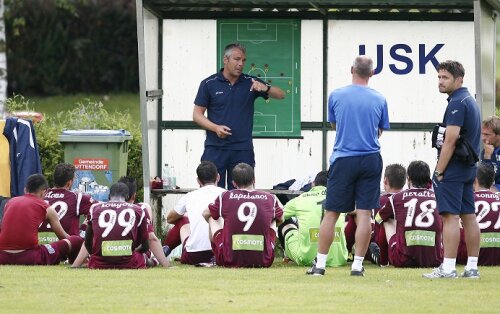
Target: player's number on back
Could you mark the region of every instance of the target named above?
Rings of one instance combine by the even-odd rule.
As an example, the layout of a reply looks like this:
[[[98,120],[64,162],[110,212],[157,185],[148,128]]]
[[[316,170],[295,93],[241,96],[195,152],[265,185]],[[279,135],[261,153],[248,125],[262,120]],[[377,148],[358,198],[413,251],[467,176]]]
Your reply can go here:
[[[476,218],[480,229],[482,230],[488,228],[492,223],[491,221],[487,221],[483,222],[482,221],[489,213],[490,211],[499,212],[500,202],[494,202],[490,203],[485,201],[476,201],[475,204],[475,211],[477,216]],[[493,228],[496,229],[500,229],[500,215],[496,215],[498,216],[498,218]]]
[[[404,205],[407,210],[407,214],[405,222],[405,227],[413,227],[413,222],[416,227],[426,228],[432,226],[434,222],[434,216],[433,214],[436,208],[436,200],[427,200],[420,203],[418,207],[420,213],[415,217],[417,208],[418,200],[417,198],[413,198],[404,204]]]
[[[255,219],[257,212],[257,207],[254,203],[250,202],[246,202],[244,203],[243,203],[239,206],[237,214],[240,221],[246,223],[243,229],[244,232],[248,231],[251,227]],[[245,209],[247,209],[248,208],[247,212]],[[246,211],[247,213],[244,212]]]
[[[57,201],[52,204],[52,208],[53,206],[56,212],[57,212],[59,221],[67,214],[68,210],[68,206],[66,202],[62,201]],[[51,227],[50,223],[47,223],[47,228],[51,228]]]
[[[127,235],[133,227],[135,222],[135,218],[136,218],[134,210],[128,208],[121,211],[117,216],[117,212],[113,210],[104,210],[99,216],[98,220],[98,224],[101,228],[105,229],[102,234],[103,239],[110,234],[117,221],[119,226],[123,227],[124,229],[121,234],[123,236]]]

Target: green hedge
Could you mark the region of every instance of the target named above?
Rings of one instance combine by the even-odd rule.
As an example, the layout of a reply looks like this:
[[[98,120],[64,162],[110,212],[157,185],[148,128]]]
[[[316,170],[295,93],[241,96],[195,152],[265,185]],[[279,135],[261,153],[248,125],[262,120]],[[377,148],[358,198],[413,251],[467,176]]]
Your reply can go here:
[[[40,95],[49,95],[80,92],[99,93],[109,93],[115,91],[127,91],[134,92],[138,90],[138,66],[135,0],[5,0],[5,14],[9,94]]]
[[[143,201],[143,178],[142,155],[142,139],[139,124],[134,123],[128,111],[110,113],[105,110],[102,103],[83,99],[73,110],[60,112],[55,116],[45,116],[41,122],[35,123],[35,128],[42,168],[43,173],[48,180],[50,185],[53,186],[53,174],[55,166],[59,163],[64,162],[64,151],[61,144],[58,141],[58,136],[61,135],[64,129],[98,129],[111,130],[124,129],[130,132],[133,137],[129,144],[129,150],[127,166],[127,175],[135,178],[138,186],[138,193],[137,197],[138,201]],[[18,95],[8,99],[6,103],[6,108],[9,112],[21,110],[33,111],[31,101],[22,96]]]

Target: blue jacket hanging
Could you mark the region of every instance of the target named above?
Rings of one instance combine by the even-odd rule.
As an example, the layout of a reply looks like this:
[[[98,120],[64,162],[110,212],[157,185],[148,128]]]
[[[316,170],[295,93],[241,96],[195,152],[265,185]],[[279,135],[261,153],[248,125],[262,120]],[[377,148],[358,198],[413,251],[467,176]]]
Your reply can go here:
[[[36,139],[35,132],[32,122],[28,120],[21,119],[14,117],[7,118],[3,134],[9,140],[11,170],[11,197],[19,196],[24,194],[24,188],[28,178],[31,174],[42,173],[41,163],[40,160],[38,146]]]

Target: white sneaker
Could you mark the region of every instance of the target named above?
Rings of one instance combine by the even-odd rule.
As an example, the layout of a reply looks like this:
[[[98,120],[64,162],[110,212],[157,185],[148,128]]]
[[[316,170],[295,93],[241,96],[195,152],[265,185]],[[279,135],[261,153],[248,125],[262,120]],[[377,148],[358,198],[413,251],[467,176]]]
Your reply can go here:
[[[434,268],[432,272],[431,273],[423,274],[422,276],[425,278],[431,279],[440,278],[458,278],[456,270],[454,270],[450,272],[445,272],[442,267],[442,265],[437,268]]]

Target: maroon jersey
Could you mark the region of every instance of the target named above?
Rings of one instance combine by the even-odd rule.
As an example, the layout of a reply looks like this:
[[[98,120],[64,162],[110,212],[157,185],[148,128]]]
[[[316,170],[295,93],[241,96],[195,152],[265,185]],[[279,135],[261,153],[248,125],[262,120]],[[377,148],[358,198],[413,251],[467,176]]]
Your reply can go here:
[[[31,194],[25,194],[25,195],[13,198],[6,203],[0,229],[0,250],[12,250],[31,249],[37,247],[38,243],[38,226],[44,221],[49,205],[41,199]]]
[[[79,235],[80,220],[80,216],[86,217],[89,213],[90,206],[98,202],[91,198],[91,196],[87,194],[77,193],[61,188],[53,188],[48,190],[45,196],[45,200],[54,207],[59,216],[59,220],[64,230],[70,235]],[[39,228],[39,239],[40,243],[50,243],[58,240],[50,225],[47,221],[44,221]]]
[[[475,191],[475,212],[477,216],[477,220],[481,234],[480,250],[478,264],[483,266],[488,265],[500,265],[500,195],[489,190]]]
[[[116,202],[112,201],[95,205],[90,209],[90,219],[89,224],[91,224],[93,232],[92,249],[90,253],[89,268],[141,268],[145,267],[144,260],[138,264],[135,249],[141,244],[148,239],[147,225],[145,220],[146,214],[142,208],[136,205],[125,202]]]
[[[394,193],[385,193],[380,195],[380,207],[378,208],[373,209],[372,212],[373,218],[376,217],[377,214],[380,210],[382,208],[387,204],[390,198]],[[373,219],[372,223],[372,234],[371,241],[373,241],[377,243],[379,243],[378,238],[380,227],[379,223],[378,225]]]
[[[275,236],[271,236],[276,232],[271,227],[274,220],[282,217],[283,213],[283,209],[281,204],[275,195],[262,191],[235,189],[236,190],[227,191],[220,195],[209,207],[210,212],[213,219],[217,219],[221,217],[224,219],[224,226],[222,231],[224,250],[224,266],[235,267],[269,267],[272,263],[274,259],[274,246]]]
[[[440,263],[443,258],[443,251],[441,242],[442,236],[442,223],[436,205],[435,195],[433,191],[422,188],[412,188],[400,192],[393,195],[382,209],[377,214],[376,220],[379,224],[389,219],[395,219],[396,223],[396,244],[400,253],[408,257],[409,262],[408,266],[423,267],[431,267]]]

